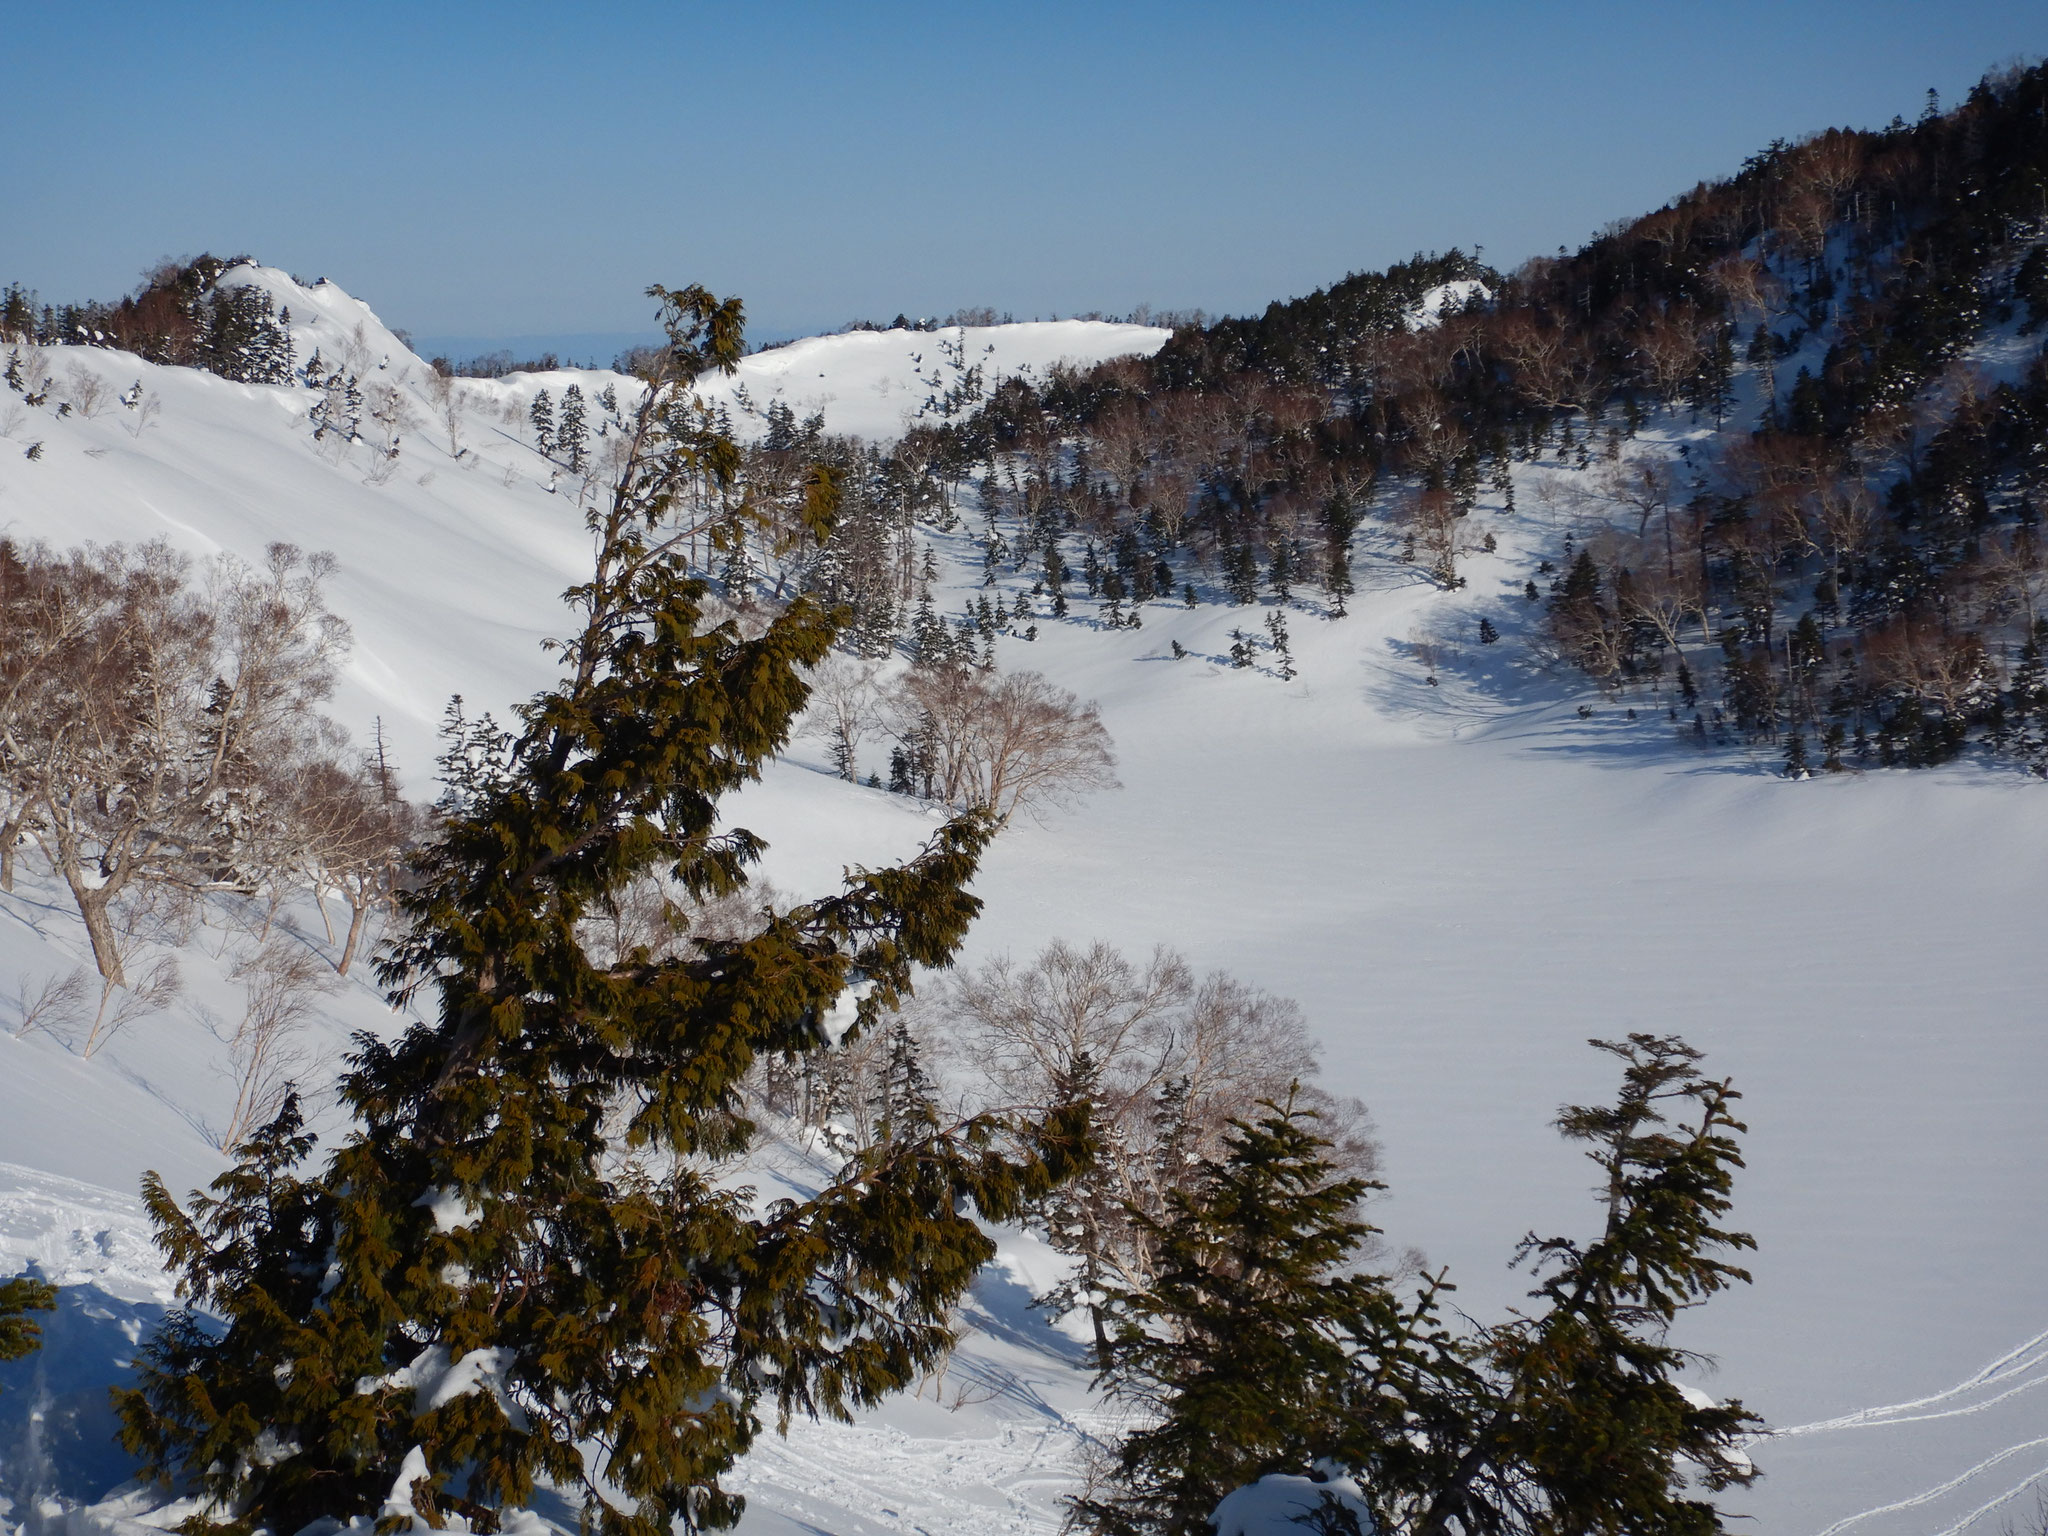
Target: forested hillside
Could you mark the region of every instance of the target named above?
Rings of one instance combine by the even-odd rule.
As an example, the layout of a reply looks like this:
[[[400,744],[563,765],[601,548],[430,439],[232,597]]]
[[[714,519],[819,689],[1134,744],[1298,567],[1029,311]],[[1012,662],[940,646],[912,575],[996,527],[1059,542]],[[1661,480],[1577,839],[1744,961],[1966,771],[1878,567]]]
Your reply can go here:
[[[1309,593],[1334,616],[1352,595],[1360,527],[1392,530],[1398,557],[1450,588],[1481,541],[1470,514],[1515,515],[1514,465],[1552,467],[1542,483],[1577,513],[1578,537],[1528,569],[1527,601],[1544,605],[1544,645],[1595,683],[1710,742],[1783,743],[1791,769],[1942,762],[1969,748],[2048,767],[2038,602],[2048,429],[2048,79],[2039,67],[1987,77],[1960,106],[1874,131],[1837,130],[1763,149],[1728,180],[1703,184],[1643,217],[1618,221],[1581,248],[1501,274],[1456,251],[1353,277],[1254,317],[1180,329],[1156,355],[1004,386],[972,415],[915,432],[874,485],[876,501],[956,490],[971,465],[987,568],[1032,571],[1055,617],[1084,595],[1110,629],[1132,622],[1155,600],[1281,605]],[[890,621],[859,578],[834,570],[832,591],[856,601],[865,634],[886,635]],[[1496,618],[1478,612],[1478,639],[1498,633]]]

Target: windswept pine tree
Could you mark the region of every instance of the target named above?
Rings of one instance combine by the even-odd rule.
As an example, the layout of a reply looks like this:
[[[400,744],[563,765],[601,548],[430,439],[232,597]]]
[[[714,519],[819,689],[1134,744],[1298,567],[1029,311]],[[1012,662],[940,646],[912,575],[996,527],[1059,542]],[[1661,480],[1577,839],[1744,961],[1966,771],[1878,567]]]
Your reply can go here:
[[[742,308],[700,289],[655,290],[669,342],[655,359],[613,493],[588,513],[597,552],[593,575],[567,595],[579,622],[560,648],[563,679],[522,707],[512,729],[458,718],[449,747],[441,830],[415,861],[398,937],[380,966],[395,1005],[420,1014],[396,1042],[358,1038],[341,1094],[353,1122],[332,1149],[316,1149],[294,1102],[246,1143],[237,1165],[184,1208],[151,1176],[146,1198],[191,1307],[171,1319],[144,1351],[137,1386],[118,1395],[125,1440],[154,1478],[193,1487],[203,1504],[189,1531],[296,1530],[321,1517],[490,1532],[545,1481],[581,1504],[585,1529],[620,1536],[731,1526],[743,1504],[720,1483],[770,1414],[847,1413],[907,1384],[951,1345],[947,1311],[994,1249],[975,1218],[1011,1219],[1075,1169],[1087,1152],[1085,1109],[1026,1130],[1000,1118],[907,1117],[813,1197],[762,1206],[719,1176],[758,1139],[738,1090],[757,1057],[825,1054],[909,991],[912,965],[946,965],[979,904],[964,891],[992,825],[974,814],[947,822],[908,864],[854,874],[840,892],[760,919],[750,937],[701,941],[670,957],[585,946],[588,924],[649,874],[664,880],[672,922],[682,902],[739,893],[763,844],[745,830],[717,831],[719,803],[784,743],[839,614],[800,597],[753,639],[706,616],[707,587],[687,566],[677,510],[694,483],[731,484],[740,456],[694,398],[692,381],[741,357]],[[823,535],[833,514],[830,476],[815,478],[806,512]]]

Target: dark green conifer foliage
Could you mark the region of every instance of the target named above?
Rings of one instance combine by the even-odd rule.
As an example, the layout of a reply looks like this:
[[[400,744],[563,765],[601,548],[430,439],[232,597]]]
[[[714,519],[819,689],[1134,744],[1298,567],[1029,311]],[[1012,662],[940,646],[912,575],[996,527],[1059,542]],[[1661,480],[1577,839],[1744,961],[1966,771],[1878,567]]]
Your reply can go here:
[[[39,1325],[26,1315],[31,1312],[53,1310],[56,1300],[56,1289],[51,1284],[23,1276],[0,1282],[0,1362],[22,1358],[40,1346],[41,1331]]]
[[[117,1394],[126,1439],[152,1477],[195,1485],[205,1510],[187,1529],[295,1531],[319,1516],[380,1516],[380,1529],[442,1525],[451,1511],[485,1532],[546,1479],[582,1505],[586,1531],[625,1536],[732,1525],[743,1504],[719,1485],[768,1412],[844,1414],[908,1383],[949,1346],[948,1310],[993,1249],[973,1217],[1013,1218],[1086,1157],[1085,1109],[1026,1133],[999,1119],[902,1127],[813,1197],[758,1209],[717,1172],[755,1140],[738,1088],[756,1056],[828,1051],[823,1018],[851,983],[862,982],[861,1024],[907,992],[912,964],[945,965],[979,904],[964,889],[991,829],[980,817],[949,821],[909,864],[854,874],[840,893],[762,920],[754,937],[600,963],[579,931],[632,881],[661,872],[680,897],[735,892],[762,845],[747,831],[716,832],[718,802],[782,745],[807,693],[800,670],[827,654],[838,614],[800,598],[751,640],[730,623],[709,626],[674,515],[684,489],[705,477],[730,486],[740,457],[691,393],[695,378],[742,356],[739,302],[655,288],[668,337],[631,423],[626,470],[588,517],[598,553],[592,578],[568,593],[577,618],[558,686],[523,706],[514,730],[456,719],[442,831],[417,859],[398,937],[380,967],[397,1006],[430,1005],[396,1043],[359,1038],[342,1091],[354,1125],[317,1161],[293,1103],[243,1148],[241,1160],[186,1212],[152,1176],[146,1199],[189,1298],[226,1321],[219,1336],[180,1311],[146,1349],[136,1388]],[[426,1475],[393,1489],[415,1447]],[[829,498],[811,510],[828,532]]]
[[[529,421],[534,430],[536,450],[544,457],[552,457],[554,450],[554,413],[551,395],[544,388],[537,395],[529,411]]]
[[[1754,1243],[1722,1225],[1739,1157],[1733,1087],[1699,1072],[1699,1054],[1677,1039],[1636,1034],[1621,1042],[1591,1042],[1623,1063],[1622,1087],[1613,1105],[1564,1107],[1556,1123],[1598,1166],[1605,1225],[1596,1241],[1525,1238],[1516,1258],[1536,1271],[1535,1306],[1497,1326],[1454,1333],[1441,1322],[1441,1274],[1402,1300],[1389,1280],[1358,1267],[1367,1228],[1354,1212],[1370,1184],[1336,1179],[1305,1114],[1275,1105],[1255,1124],[1234,1123],[1227,1158],[1170,1195],[1166,1219],[1147,1223],[1158,1239],[1158,1276],[1146,1289],[1110,1292],[1115,1327],[1104,1382],[1114,1396],[1149,1410],[1154,1422],[1124,1439],[1113,1479],[1076,1505],[1081,1524],[1109,1536],[1204,1536],[1222,1495],[1271,1471],[1303,1472],[1320,1459],[1356,1472],[1382,1532],[1424,1536],[1709,1536],[1723,1527],[1710,1494],[1755,1478],[1739,1447],[1759,1422],[1736,1401],[1698,1406],[1671,1379],[1695,1358],[1666,1339],[1678,1312],[1749,1276],[1723,1256]]]
[[[1352,538],[1365,514],[1347,489],[1340,490],[1323,505],[1323,590],[1329,593],[1329,617],[1342,619],[1349,611],[1345,601],[1359,588],[1352,578]]]
[[[885,1033],[884,1058],[870,1114],[879,1140],[912,1137],[935,1122],[934,1088],[923,1067],[920,1048],[905,1016],[899,1013],[892,1018]]]
[[[1297,562],[1297,543],[1290,539],[1279,539],[1274,542],[1268,578],[1275,600],[1284,604],[1290,601]]]
[[[1234,605],[1249,605],[1257,603],[1259,575],[1256,551],[1247,543],[1237,543],[1226,546],[1221,557],[1225,584]]]
[[[1051,597],[1053,617],[1064,617],[1068,611],[1068,604],[1062,583],[1072,574],[1064,563],[1057,541],[1049,539],[1046,544],[1043,583]]]
[[[288,330],[289,310],[280,317],[268,292],[246,285],[216,289],[200,315],[204,326],[199,358],[203,365],[224,378],[244,382],[283,384],[292,382],[294,358]]]
[[[1428,1501],[1415,1536],[1448,1536],[1448,1532],[1579,1533],[1595,1536],[1706,1536],[1723,1528],[1713,1501],[1691,1496],[1681,1465],[1710,1493],[1753,1481],[1755,1474],[1738,1447],[1760,1422],[1736,1401],[1698,1407],[1669,1378],[1696,1358],[1669,1343],[1665,1331],[1679,1312],[1750,1276],[1718,1255],[1755,1246],[1752,1237],[1717,1225],[1730,1208],[1733,1170],[1743,1165],[1735,1135],[1747,1129],[1731,1113],[1737,1092],[1698,1071],[1700,1053],[1674,1038],[1637,1033],[1620,1042],[1590,1042],[1624,1063],[1622,1088],[1613,1105],[1564,1107],[1556,1124],[1565,1138],[1583,1143],[1600,1174],[1606,1223],[1597,1241],[1527,1237],[1517,1255],[1542,1277],[1532,1296],[1542,1307],[1488,1332],[1484,1345],[1485,1390],[1462,1407],[1464,1445],[1449,1469],[1421,1489]]]
[[[580,386],[572,383],[565,390],[560,419],[556,434],[556,450],[573,472],[582,472],[587,455],[586,405]]]
[[[1312,1112],[1269,1102],[1256,1122],[1233,1121],[1225,1158],[1169,1194],[1165,1219],[1137,1218],[1159,1245],[1156,1279],[1144,1290],[1108,1288],[1105,1308],[1114,1323],[1100,1379],[1113,1397],[1157,1415],[1155,1423],[1124,1438],[1112,1486],[1076,1502],[1082,1525],[1115,1536],[1208,1536],[1211,1514],[1223,1495],[1272,1471],[1302,1471],[1321,1457],[1349,1457],[1357,1444],[1402,1441],[1404,1398],[1393,1379],[1432,1351],[1414,1345],[1433,1336],[1428,1305],[1404,1315],[1383,1276],[1357,1271],[1358,1248],[1375,1231],[1355,1215],[1372,1182],[1336,1178]],[[1375,1340],[1393,1341],[1386,1371],[1359,1353]]]

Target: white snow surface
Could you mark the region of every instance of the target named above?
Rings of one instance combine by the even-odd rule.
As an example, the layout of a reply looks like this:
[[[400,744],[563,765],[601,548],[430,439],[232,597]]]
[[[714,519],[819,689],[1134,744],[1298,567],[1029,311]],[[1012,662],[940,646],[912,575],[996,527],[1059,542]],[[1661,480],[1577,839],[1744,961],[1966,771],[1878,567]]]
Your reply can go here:
[[[1741,1087],[1749,1131],[1734,1220],[1756,1234],[1755,1280],[1681,1321],[1678,1341],[1719,1358],[1697,1385],[1744,1401],[1784,1430],[1751,1448],[1766,1478],[1726,1504],[1790,1536],[1948,1536],[2025,1513],[2048,1462],[2040,1415],[2048,1364],[2044,975],[2040,915],[2048,901],[2048,789],[1980,766],[1782,782],[1773,757],[1694,752],[1639,698],[1640,720],[1538,665],[1520,641],[1538,614],[1520,590],[1575,516],[1521,467],[1516,516],[1480,508],[1500,547],[1466,559],[1467,589],[1445,594],[1390,557],[1399,539],[1376,522],[1361,535],[1353,615],[1333,622],[1302,601],[1289,613],[1299,677],[1226,665],[1229,629],[1258,633],[1263,614],[1150,604],[1142,631],[1100,629],[1088,602],[999,654],[1101,701],[1125,788],[1002,834],[974,888],[986,904],[965,958],[1097,937],[1136,951],[1160,941],[1301,1002],[1324,1044],[1327,1086],[1369,1102],[1385,1147],[1379,1224],[1453,1270],[1465,1309],[1493,1317],[1528,1287],[1504,1262],[1523,1231],[1587,1232],[1592,1175],[1548,1128],[1559,1104],[1608,1097],[1613,1073],[1583,1041],[1638,1029],[1684,1034]],[[0,394],[0,528],[61,543],[151,537],[257,560],[270,539],[337,552],[332,598],[357,640],[335,714],[360,737],[380,715],[418,795],[446,695],[501,712],[551,676],[539,647],[588,551],[573,495],[494,413],[535,380],[478,384],[467,457],[424,424],[381,484],[364,454],[326,454],[309,439],[305,390],[238,385],[101,351],[51,349],[54,375],[91,368],[118,391],[140,376],[163,410],[138,438],[121,406],[61,421]],[[112,1531],[137,1511],[132,1498],[91,1517],[31,1503],[39,1491],[94,1497],[126,1475],[105,1446],[104,1390],[171,1298],[134,1191],[145,1167],[182,1192],[221,1167],[208,1135],[231,1103],[224,1038],[239,1005],[216,928],[185,948],[186,997],[83,1060],[60,1033],[14,1040],[16,988],[88,962],[61,895],[31,875],[0,903],[0,1273],[34,1267],[66,1288],[44,1352],[0,1375],[0,1484],[36,1529]],[[739,1473],[753,1532],[1053,1532],[1087,1439],[1108,1429],[1075,1343],[1025,1306],[1049,1255],[1010,1232],[963,1317],[969,1333],[944,1377],[852,1425],[805,1425],[765,1442]],[[832,779],[817,743],[800,741],[733,810],[772,844],[765,871],[784,892],[815,892],[848,865],[907,853],[935,824],[925,807]],[[423,390],[423,367],[339,288],[290,289],[294,324]],[[814,340],[833,401],[858,397],[881,345],[929,346],[927,334]],[[397,1023],[360,979],[325,1000],[313,1047],[331,1061],[351,1030]],[[932,533],[955,612],[980,578],[968,535]],[[788,1148],[759,1177],[798,1186],[818,1173]],[[1692,432],[1682,420],[1650,432],[1640,451],[1672,450]],[[316,912],[286,915],[301,943],[322,943]],[[1500,626],[1502,644],[1475,643],[1481,613]]]
[[[1365,1536],[1371,1536],[1376,1528],[1359,1486],[1347,1476],[1318,1481],[1301,1474],[1271,1474],[1232,1492],[1221,1501],[1212,1517],[1218,1536],[1298,1536],[1307,1528],[1303,1521],[1320,1508],[1332,1505],[1354,1517]]]
[[[1409,316],[1409,324],[1416,330],[1430,329],[1441,323],[1442,314],[1447,307],[1466,304],[1475,294],[1483,299],[1491,297],[1491,290],[1478,279],[1457,279],[1427,289]]]
[[[1152,356],[1173,334],[1165,328],[1114,322],[1068,320],[1024,322],[996,326],[839,333],[800,340],[746,357],[731,375],[705,380],[704,398],[731,408],[738,431],[750,437],[762,430],[760,416],[775,399],[789,405],[799,418],[819,412],[829,432],[891,442],[916,422],[940,419],[926,404],[935,394],[958,383],[961,371],[981,368],[983,391],[992,391],[1000,379],[1023,376],[1043,381],[1059,364],[1086,365],[1118,356]],[[951,362],[945,348],[957,349]]]

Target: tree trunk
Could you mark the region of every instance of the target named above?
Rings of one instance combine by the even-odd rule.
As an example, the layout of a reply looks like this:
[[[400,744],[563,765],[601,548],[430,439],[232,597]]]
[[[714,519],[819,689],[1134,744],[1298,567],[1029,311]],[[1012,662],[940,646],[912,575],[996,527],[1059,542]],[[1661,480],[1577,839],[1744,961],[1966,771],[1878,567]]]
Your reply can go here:
[[[119,950],[118,941],[108,909],[113,892],[106,888],[88,889],[71,880],[67,870],[67,880],[83,920],[99,974],[111,985],[125,987],[127,983]]]
[[[336,968],[338,975],[346,977],[366,926],[370,907],[367,901],[359,903],[351,898],[350,903],[351,917],[345,943]]]
[[[84,923],[99,974],[109,986],[125,987],[127,983],[110,911],[111,900],[128,884],[126,869],[114,879],[95,885],[87,879],[83,860],[75,833],[65,825],[60,815],[52,815],[51,837],[45,838],[39,829],[35,836],[54,869],[62,876]]]

